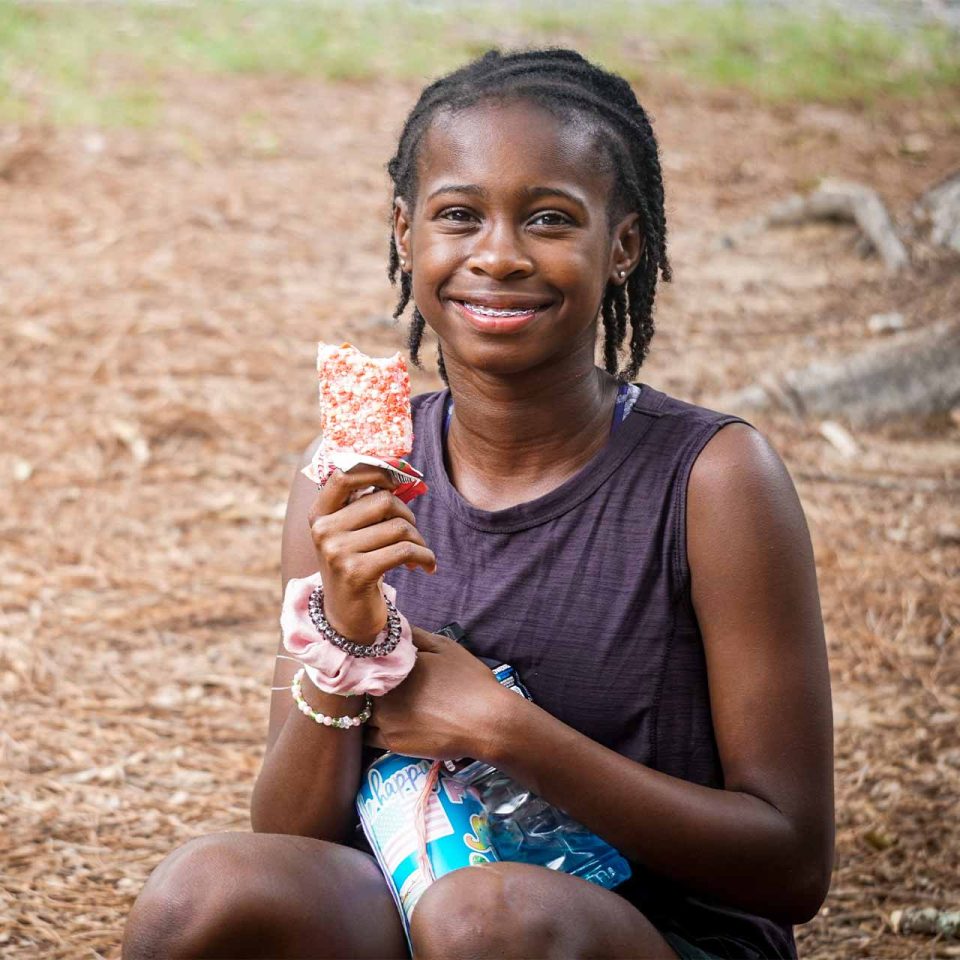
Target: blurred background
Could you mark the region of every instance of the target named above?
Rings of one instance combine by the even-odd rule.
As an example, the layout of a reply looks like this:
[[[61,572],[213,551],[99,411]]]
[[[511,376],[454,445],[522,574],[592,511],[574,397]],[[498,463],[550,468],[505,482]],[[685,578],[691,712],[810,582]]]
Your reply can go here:
[[[628,77],[653,118],[662,149],[674,281],[657,296],[657,333],[640,379],[684,399],[747,416],[776,446],[795,480],[814,539],[832,669],[836,732],[838,860],[831,893],[819,915],[797,933],[805,957],[960,957],[942,911],[957,907],[960,848],[960,657],[958,653],[960,414],[957,332],[960,306],[960,3],[854,0],[824,5],[763,2],[335,2],[0,3],[0,831],[0,955],[12,958],[116,958],[125,915],[148,873],[172,847],[206,832],[249,829],[248,802],[262,756],[280,602],[279,549],[285,499],[300,453],[316,432],[315,341],[349,339],[371,354],[398,350],[405,334],[390,318],[397,295],[386,279],[390,190],[384,166],[423,83],[491,47],[567,45]],[[436,388],[432,345],[414,387]]]

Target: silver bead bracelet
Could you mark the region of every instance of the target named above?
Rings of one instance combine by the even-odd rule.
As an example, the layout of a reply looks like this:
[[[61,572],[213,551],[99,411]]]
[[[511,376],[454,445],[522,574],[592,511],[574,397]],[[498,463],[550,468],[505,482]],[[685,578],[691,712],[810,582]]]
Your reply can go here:
[[[357,643],[346,638],[335,629],[325,617],[323,588],[319,585],[313,589],[308,602],[308,610],[311,620],[318,631],[332,644],[349,655],[360,658],[382,657],[392,653],[399,643],[401,634],[401,620],[399,612],[391,600],[384,597],[387,608],[387,624],[378,636],[378,642],[368,645]]]

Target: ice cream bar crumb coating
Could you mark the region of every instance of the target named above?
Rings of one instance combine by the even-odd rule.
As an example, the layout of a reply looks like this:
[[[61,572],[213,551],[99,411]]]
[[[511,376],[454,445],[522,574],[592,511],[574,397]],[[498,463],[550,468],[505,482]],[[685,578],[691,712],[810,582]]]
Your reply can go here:
[[[368,357],[350,345],[334,346],[320,343],[317,362],[322,435],[325,443],[334,448],[349,449],[363,455],[382,457],[401,457],[410,454],[413,442],[409,376],[405,362],[399,353],[384,359]]]

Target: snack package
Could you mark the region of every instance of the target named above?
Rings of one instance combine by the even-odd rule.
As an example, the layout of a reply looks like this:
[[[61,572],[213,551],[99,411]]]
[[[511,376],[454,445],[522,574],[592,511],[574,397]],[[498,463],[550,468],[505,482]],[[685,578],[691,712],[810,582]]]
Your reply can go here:
[[[322,440],[310,463],[301,472],[315,483],[322,484],[336,468],[346,472],[361,463],[385,468],[397,484],[394,494],[406,503],[428,490],[422,475],[404,459],[411,452],[413,440],[409,376],[405,362],[399,353],[387,358],[370,358],[348,343],[337,346],[319,343],[317,361]]]
[[[367,767],[356,800],[356,805],[363,830],[392,892],[407,934],[411,915],[421,896],[434,879],[461,867],[482,865],[499,859],[491,843],[485,810],[472,788],[441,775],[430,785],[432,761],[387,753]],[[425,828],[426,851],[432,878],[420,860],[420,839],[417,829],[417,809],[425,789],[430,790],[426,801]]]

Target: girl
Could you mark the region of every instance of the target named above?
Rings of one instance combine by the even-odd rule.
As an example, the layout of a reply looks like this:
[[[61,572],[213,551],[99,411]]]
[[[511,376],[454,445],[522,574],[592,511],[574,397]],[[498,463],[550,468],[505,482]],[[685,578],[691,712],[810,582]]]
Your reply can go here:
[[[322,572],[327,618],[345,637],[370,643],[387,619],[379,578],[396,587],[399,607],[416,627],[417,663],[407,680],[377,701],[367,726],[342,730],[321,726],[292,707],[290,693],[273,694],[266,758],[252,797],[253,833],[210,836],[187,843],[157,867],[129,916],[124,957],[405,957],[407,952],[399,916],[375,861],[352,843],[363,743],[425,758],[476,757],[496,765],[609,841],[632,862],[633,877],[613,892],[543,867],[508,862],[453,872],[430,887],[414,911],[411,934],[417,957],[796,957],[791,925],[815,916],[827,892],[833,857],[832,729],[828,671],[812,549],[801,506],[782,461],[752,425],[631,382],[648,352],[657,277],[670,278],[658,148],[648,118],[626,82],[565,49],[506,54],[494,51],[426,88],[408,119],[388,169],[395,185],[389,275],[402,289],[396,315],[415,301],[409,346],[416,361],[425,324],[437,335],[446,390],[414,398],[415,463],[432,489],[408,507],[392,496],[388,476],[368,467],[335,475],[319,492],[298,472],[291,489],[282,547],[283,579]],[[531,704],[498,686],[487,668],[458,645],[430,632],[453,619],[465,624],[479,653],[514,664],[534,698]],[[359,712],[363,700],[325,695],[305,681],[304,694],[315,710],[336,715]],[[274,686],[288,685],[297,665],[277,659]],[[350,503],[350,493],[373,484],[384,490]],[[603,369],[594,363],[599,324],[603,324]],[[628,358],[618,369],[629,327]]]

